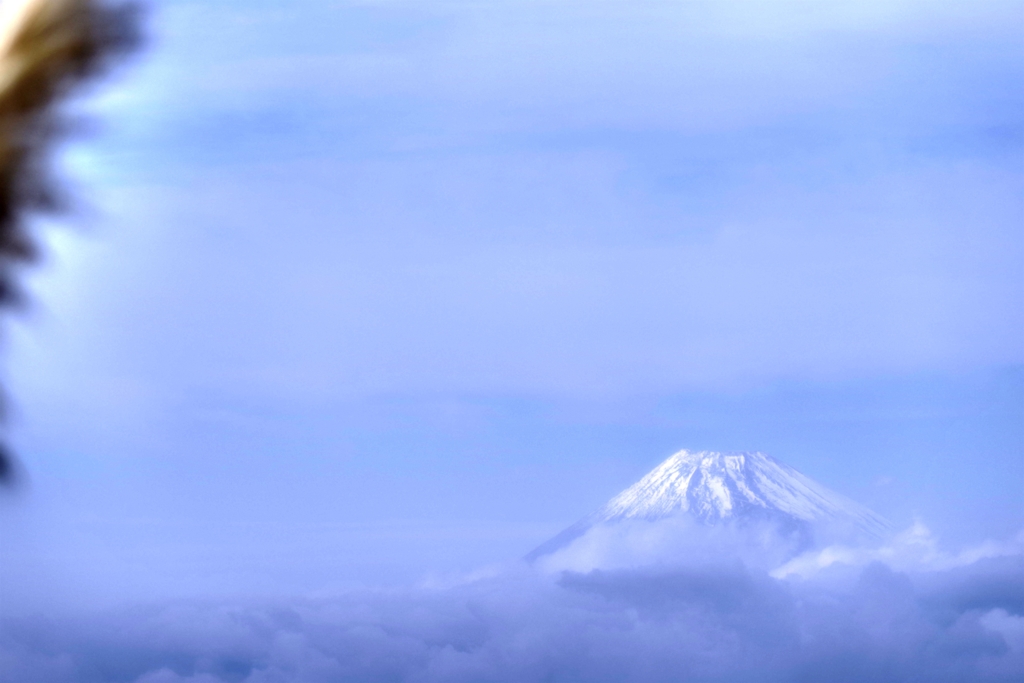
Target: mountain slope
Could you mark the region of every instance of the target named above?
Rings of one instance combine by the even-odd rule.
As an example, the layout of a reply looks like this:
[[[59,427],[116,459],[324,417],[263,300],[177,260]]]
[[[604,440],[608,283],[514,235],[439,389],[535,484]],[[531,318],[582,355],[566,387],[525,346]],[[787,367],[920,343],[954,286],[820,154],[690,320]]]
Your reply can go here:
[[[578,522],[527,555],[530,561],[564,547],[594,527],[630,520],[654,521],[679,515],[687,515],[707,525],[752,520],[771,519],[799,525],[840,524],[871,536],[880,536],[889,529],[888,522],[868,509],[831,490],[769,456],[758,452],[728,453],[682,450],[670,457],[635,484],[613,498],[601,509]]]

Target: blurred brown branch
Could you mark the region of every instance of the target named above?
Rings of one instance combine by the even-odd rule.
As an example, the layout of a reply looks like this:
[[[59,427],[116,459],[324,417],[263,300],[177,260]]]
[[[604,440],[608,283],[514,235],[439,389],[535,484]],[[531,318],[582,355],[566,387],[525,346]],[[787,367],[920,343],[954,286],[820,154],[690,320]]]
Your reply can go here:
[[[33,260],[36,250],[25,216],[34,211],[53,211],[60,208],[59,196],[52,181],[49,166],[51,151],[61,131],[58,105],[83,84],[103,74],[119,58],[135,49],[139,43],[139,4],[108,5],[98,0],[9,0],[0,5],[0,115],[0,307],[9,308],[18,303],[17,265]],[[6,447],[0,443],[0,483],[12,483],[16,466]]]

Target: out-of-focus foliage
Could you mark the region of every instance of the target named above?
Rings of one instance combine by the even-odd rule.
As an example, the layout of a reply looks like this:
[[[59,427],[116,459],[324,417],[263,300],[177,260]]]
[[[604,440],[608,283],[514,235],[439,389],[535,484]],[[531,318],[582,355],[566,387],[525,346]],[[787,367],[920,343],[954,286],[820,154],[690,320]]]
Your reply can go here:
[[[138,5],[129,4],[113,6],[94,0],[24,0],[5,3],[0,21],[0,307],[18,303],[17,265],[33,258],[36,250],[24,217],[31,211],[53,211],[61,207],[60,195],[52,182],[48,167],[50,152],[61,130],[59,104],[84,83],[104,73],[111,63],[138,45]],[[0,445],[0,483],[13,480],[14,465],[10,455]]]

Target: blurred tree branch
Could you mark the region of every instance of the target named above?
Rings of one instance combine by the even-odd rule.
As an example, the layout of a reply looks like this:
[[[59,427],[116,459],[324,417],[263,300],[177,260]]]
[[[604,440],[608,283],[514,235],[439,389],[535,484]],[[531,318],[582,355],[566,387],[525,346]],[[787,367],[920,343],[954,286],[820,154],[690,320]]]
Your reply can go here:
[[[59,104],[86,83],[104,75],[110,67],[140,44],[140,6],[135,3],[112,5],[96,0],[15,0],[0,4],[0,129],[0,307],[8,309],[19,304],[18,267],[36,257],[36,247],[26,220],[28,213],[58,211],[62,205],[50,172],[51,152],[61,133]],[[15,481],[16,464],[5,443],[0,443],[0,483],[9,485]]]

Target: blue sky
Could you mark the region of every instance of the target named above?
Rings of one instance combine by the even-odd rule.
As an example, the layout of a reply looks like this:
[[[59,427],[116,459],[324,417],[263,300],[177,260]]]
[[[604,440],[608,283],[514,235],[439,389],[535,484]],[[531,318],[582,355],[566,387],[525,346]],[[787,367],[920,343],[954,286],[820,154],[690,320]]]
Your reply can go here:
[[[164,2],[152,8],[149,48],[133,66],[75,107],[97,130],[67,148],[61,163],[84,209],[47,229],[49,257],[32,275],[33,309],[10,330],[6,363],[13,403],[12,431],[33,485],[5,510],[6,572],[30,596],[113,597],[311,591],[352,584],[405,581],[515,558],[590,511],[679,448],[762,450],[905,525],[919,516],[952,543],[1011,535],[1024,524],[1024,270],[1022,8],[1020,2],[550,2]]]

